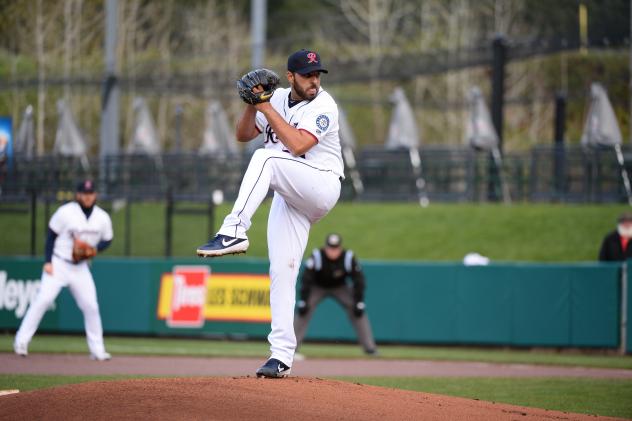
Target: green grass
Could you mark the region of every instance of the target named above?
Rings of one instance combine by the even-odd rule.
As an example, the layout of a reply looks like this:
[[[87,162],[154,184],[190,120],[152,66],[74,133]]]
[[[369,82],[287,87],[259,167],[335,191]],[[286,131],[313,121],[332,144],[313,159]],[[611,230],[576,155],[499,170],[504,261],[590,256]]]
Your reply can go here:
[[[360,258],[386,260],[460,261],[466,253],[475,251],[497,261],[572,262],[596,260],[600,244],[606,232],[614,229],[616,217],[628,207],[621,205],[581,205],[515,204],[510,206],[490,204],[432,204],[426,209],[410,203],[354,203],[344,202],[338,204],[330,214],[312,228],[307,250],[320,246],[328,232],[337,231],[342,234],[345,244],[354,249]],[[155,203],[142,203],[131,206],[131,255],[136,256],[161,256],[164,252],[164,205]],[[208,239],[209,231],[206,216],[176,215],[173,227],[173,256],[193,256],[193,250]],[[29,248],[29,215],[0,214],[0,230],[3,234],[3,240],[0,244],[0,255],[28,254]],[[251,257],[267,257],[266,228],[269,204],[267,200],[255,214],[249,234],[251,245],[247,254]],[[112,212],[116,240],[105,255],[124,256],[124,210]],[[38,254],[42,251],[45,225],[43,206],[38,212]],[[216,210],[215,229],[230,209],[230,204],[221,206]]]
[[[433,347],[390,345],[381,345],[379,349],[381,359],[400,359],[450,361],[477,361],[482,362],[594,367],[624,369],[632,369],[632,356],[584,354],[564,352],[516,350],[449,347]],[[194,339],[158,338],[106,337],[106,344],[108,351],[115,355],[119,354],[138,355],[160,355],[218,357],[250,357],[259,358],[268,353],[268,345],[266,341],[229,341]],[[87,346],[83,336],[54,335],[36,335],[29,347],[29,352],[64,353],[88,353]],[[300,352],[309,358],[366,358],[358,345],[352,344],[325,344],[308,342],[303,345]],[[0,335],[0,352],[12,352],[13,335]]]
[[[49,375],[19,374],[0,374],[0,390],[9,390],[16,389],[20,391],[27,391],[47,388],[69,384],[75,384],[96,381],[112,381],[146,377],[151,377],[149,376],[108,375],[91,375],[71,376]]]
[[[628,418],[632,418],[632,380],[573,378],[448,378],[366,377],[345,377],[339,379],[365,384],[468,398],[562,411]]]

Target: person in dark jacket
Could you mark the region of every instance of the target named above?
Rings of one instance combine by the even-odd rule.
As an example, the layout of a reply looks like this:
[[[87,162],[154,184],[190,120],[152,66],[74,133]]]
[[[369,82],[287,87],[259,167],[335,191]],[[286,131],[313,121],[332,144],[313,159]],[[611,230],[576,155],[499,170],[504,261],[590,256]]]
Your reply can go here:
[[[301,283],[300,298],[297,304],[298,317],[295,318],[295,330],[298,349],[304,338],[310,320],[317,305],[326,297],[334,298],[346,311],[365,353],[369,355],[376,355],[377,351],[368,318],[365,311],[366,307],[364,300],[365,278],[362,270],[352,251],[343,249],[341,236],[337,234],[329,234],[326,239],[325,247],[314,250],[311,256],[306,261]],[[350,278],[351,284],[346,282]]]
[[[624,213],[618,218],[617,229],[608,233],[603,240],[599,254],[599,261],[623,261],[632,258],[632,245],[630,240],[632,237],[632,213]]]

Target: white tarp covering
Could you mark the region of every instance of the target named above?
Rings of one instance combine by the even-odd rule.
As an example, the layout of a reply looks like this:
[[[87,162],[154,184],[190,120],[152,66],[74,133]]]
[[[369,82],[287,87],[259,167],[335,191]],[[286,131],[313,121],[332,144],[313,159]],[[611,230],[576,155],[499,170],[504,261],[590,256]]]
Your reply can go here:
[[[155,124],[146,102],[143,98],[137,97],[133,101],[134,118],[134,122],[131,140],[126,149],[127,153],[138,154],[156,155],[161,153],[161,147]]]
[[[339,107],[339,137],[342,144],[352,148],[356,148],[356,141],[355,136],[351,127],[348,121],[346,114],[343,109]]]
[[[584,126],[581,142],[582,146],[613,146],[622,143],[622,135],[614,111],[610,102],[606,91],[600,83],[596,82],[591,84],[590,93],[590,104],[589,109]]]
[[[592,82],[590,92],[590,103],[581,139],[582,146],[587,147],[609,146],[614,148],[619,165],[622,179],[626,193],[629,205],[632,206],[632,189],[627,171],[625,167],[625,161],[621,147],[622,137],[620,129],[615,114],[604,87],[599,82]]]
[[[63,156],[80,158],[83,168],[86,169],[90,166],[87,156],[87,147],[83,136],[77,125],[74,117],[70,108],[63,99],[57,102],[57,106],[59,117],[54,146],[53,153]]]
[[[397,87],[389,98],[394,105],[393,113],[390,122],[387,138],[385,145],[386,149],[409,148],[418,148],[420,143],[420,136],[413,110],[405,95],[404,91],[401,87]]]
[[[408,149],[410,162],[413,170],[413,175],[419,198],[420,205],[424,207],[428,206],[429,202],[425,189],[426,183],[423,177],[421,161],[419,149],[420,143],[420,132],[417,125],[415,115],[412,107],[407,99],[404,90],[400,87],[396,87],[389,99],[394,105],[385,146],[386,149]]]
[[[199,149],[199,153],[206,154],[221,155],[234,154],[238,154],[238,147],[235,138],[235,134],[228,120],[226,112],[218,101],[211,101],[206,109],[205,118],[206,125],[202,143]]]
[[[466,126],[466,143],[477,149],[492,150],[498,145],[499,140],[488,109],[481,92],[477,86],[471,88],[468,96],[469,108],[469,114]]]
[[[353,187],[356,195],[362,194],[364,190],[364,186],[360,174],[358,170],[354,152],[354,149],[356,145],[356,139],[350,124],[349,123],[346,114],[342,108],[339,108],[339,134],[344,162],[348,170],[349,175],[351,178]]]
[[[498,170],[500,187],[502,192],[503,200],[507,204],[511,203],[509,188],[504,179],[502,172],[502,158],[499,147],[499,137],[494,126],[491,116],[480,89],[476,86],[473,86],[468,93],[469,113],[465,129],[465,141],[473,148],[479,150],[490,151],[495,164]]]
[[[33,116],[33,107],[29,104],[23,114],[21,122],[15,139],[14,152],[17,154],[29,159],[33,158],[35,147],[34,125]]]

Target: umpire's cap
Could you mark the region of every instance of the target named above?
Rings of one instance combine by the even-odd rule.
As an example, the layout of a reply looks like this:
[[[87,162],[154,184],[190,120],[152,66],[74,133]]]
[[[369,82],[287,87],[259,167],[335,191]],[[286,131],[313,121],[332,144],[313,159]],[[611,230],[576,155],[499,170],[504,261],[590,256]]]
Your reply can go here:
[[[322,67],[322,62],[318,53],[316,52],[302,49],[288,56],[287,70],[304,75],[317,71],[324,73],[329,73],[326,69]]]
[[[93,181],[89,179],[86,179],[78,183],[76,191],[80,193],[93,193],[96,191],[95,186]]]
[[[326,238],[326,246],[329,247],[336,248],[341,246],[342,240],[342,239],[340,235],[335,233],[330,233]]]

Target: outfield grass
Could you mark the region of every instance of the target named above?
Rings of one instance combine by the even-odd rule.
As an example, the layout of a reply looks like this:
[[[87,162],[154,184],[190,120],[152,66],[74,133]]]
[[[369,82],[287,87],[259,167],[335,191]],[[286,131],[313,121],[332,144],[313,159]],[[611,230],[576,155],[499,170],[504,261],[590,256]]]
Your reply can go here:
[[[354,203],[344,202],[338,204],[330,214],[312,228],[307,250],[320,246],[328,232],[337,231],[341,233],[346,245],[353,248],[358,256],[365,259],[396,260],[459,261],[469,252],[478,252],[496,261],[573,262],[596,260],[601,241],[606,232],[614,229],[616,217],[628,207],[621,205],[580,205],[516,204],[509,206],[497,204],[432,204],[427,209],[411,203]],[[131,252],[133,256],[161,256],[164,252],[164,205],[155,203],[133,204],[131,211]],[[207,241],[209,235],[206,216],[178,215],[174,218],[172,255],[192,257],[197,246]],[[29,215],[0,214],[0,230],[3,234],[3,240],[0,244],[0,255],[28,254],[29,250]],[[269,201],[265,201],[254,217],[249,234],[251,244],[248,257],[267,257],[266,230]],[[106,254],[112,256],[124,256],[124,210],[112,212],[116,240]],[[45,225],[43,207],[40,207],[38,221],[38,254],[42,251]],[[215,227],[230,209],[230,203],[216,209]]]
[[[632,369],[632,356],[578,354],[537,351],[448,347],[435,347],[383,345],[379,347],[380,354],[378,358],[447,361],[473,361],[495,363],[509,363]],[[268,354],[268,345],[267,341],[229,341],[194,339],[113,337],[105,337],[106,347],[111,354],[192,356],[211,357],[252,357],[259,358]],[[89,353],[83,336],[36,335],[29,347],[29,352],[65,353]],[[302,346],[300,352],[308,358],[375,358],[365,356],[359,346],[354,344],[324,344],[307,342]],[[12,352],[13,335],[0,335],[0,352]]]
[[[435,378],[345,377],[339,379],[365,384],[446,395],[546,409],[615,417],[632,418],[632,380],[573,378]]]

